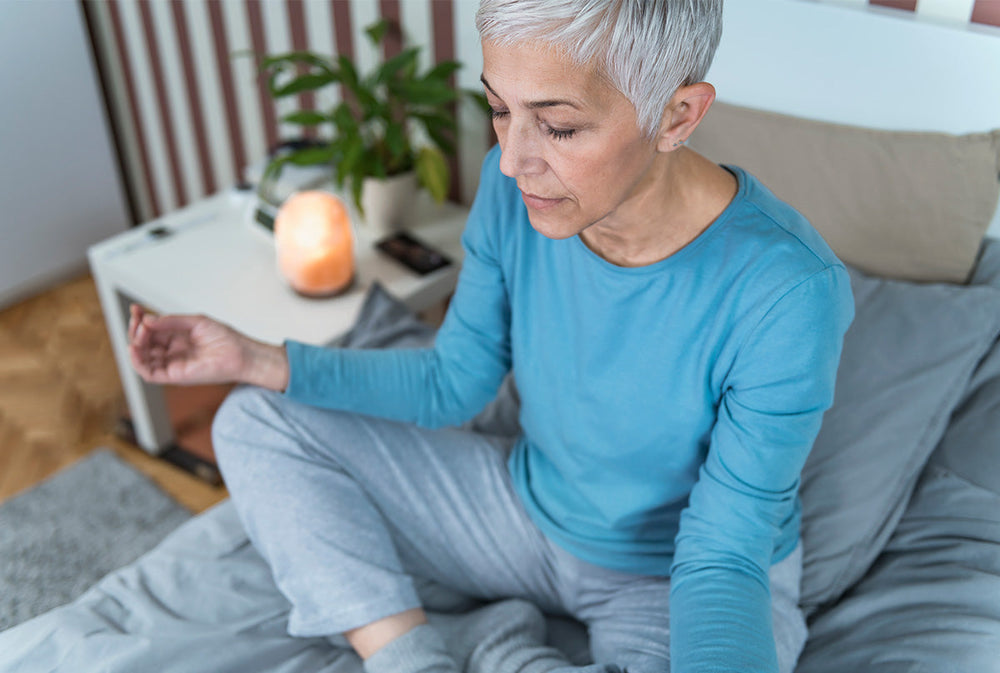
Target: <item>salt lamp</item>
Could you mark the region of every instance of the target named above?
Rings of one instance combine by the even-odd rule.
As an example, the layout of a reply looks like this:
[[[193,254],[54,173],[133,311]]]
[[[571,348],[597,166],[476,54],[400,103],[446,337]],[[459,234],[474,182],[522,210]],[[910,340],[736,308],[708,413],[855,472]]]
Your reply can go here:
[[[328,296],[339,293],[349,287],[354,275],[353,236],[348,212],[342,201],[331,194],[320,191],[304,191],[292,195],[281,206],[273,223],[278,266],[282,274],[296,291],[306,296]]]

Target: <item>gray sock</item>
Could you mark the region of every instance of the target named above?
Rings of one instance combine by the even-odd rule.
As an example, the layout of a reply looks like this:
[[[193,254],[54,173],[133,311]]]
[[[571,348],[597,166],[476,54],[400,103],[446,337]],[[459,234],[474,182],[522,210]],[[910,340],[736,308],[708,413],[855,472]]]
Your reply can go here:
[[[364,662],[365,673],[459,673],[459,669],[437,632],[428,624],[422,624],[395,639],[377,651]]]
[[[516,598],[493,603],[463,615],[428,615],[429,620],[439,631],[459,666],[468,673],[588,673],[617,673],[617,667],[600,665],[574,667],[561,651],[546,644],[546,621],[540,610],[532,603]]]

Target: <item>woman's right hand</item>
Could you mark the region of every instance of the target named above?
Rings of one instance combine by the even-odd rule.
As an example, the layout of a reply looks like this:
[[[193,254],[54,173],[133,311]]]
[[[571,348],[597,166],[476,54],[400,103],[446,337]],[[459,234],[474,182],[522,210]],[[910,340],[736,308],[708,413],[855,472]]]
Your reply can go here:
[[[257,342],[229,327],[207,317],[198,315],[178,315],[156,316],[135,305],[131,305],[128,331],[130,357],[134,368],[143,379],[151,383],[183,385],[238,382],[252,383],[276,390],[285,390],[288,378],[288,365],[283,348]]]

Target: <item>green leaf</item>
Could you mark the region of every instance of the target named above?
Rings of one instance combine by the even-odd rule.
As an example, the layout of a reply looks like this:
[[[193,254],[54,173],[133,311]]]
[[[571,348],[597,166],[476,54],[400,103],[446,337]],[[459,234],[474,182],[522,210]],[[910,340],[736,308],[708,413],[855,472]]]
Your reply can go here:
[[[288,123],[306,126],[313,126],[325,123],[330,121],[329,117],[319,112],[307,110],[301,110],[287,114],[282,117],[282,121]]]
[[[287,157],[277,157],[269,162],[260,180],[260,185],[262,188],[265,184],[275,180],[279,177],[283,169],[284,165],[287,161]]]
[[[295,78],[288,83],[280,87],[274,88],[272,83],[272,96],[276,98],[280,98],[301,93],[307,91],[313,91],[340,80],[335,73],[308,73]]]
[[[340,68],[341,80],[346,87],[353,92],[356,92],[359,86],[359,80],[356,68],[351,60],[345,56],[341,55],[338,58],[338,63]]]
[[[384,38],[390,27],[389,21],[386,19],[382,19],[365,28],[365,32],[373,44],[373,45],[378,46]]]
[[[350,176],[350,185],[353,198],[356,206],[359,212],[364,216],[364,212],[361,202],[361,195],[365,179],[369,177],[385,177],[384,168],[374,152],[363,152],[358,161],[352,168]]]
[[[404,155],[407,153],[408,145],[404,130],[401,124],[396,123],[387,125],[385,132],[385,144],[391,156],[395,159]]]
[[[328,73],[333,73],[335,70],[333,63],[328,59],[313,52],[305,51],[295,51],[276,55],[268,56],[261,60],[259,66],[261,71],[269,70],[277,66],[286,67],[292,65],[296,66],[301,65],[309,65]]]
[[[436,129],[427,128],[428,135],[435,145],[443,152],[450,155],[454,154],[456,150],[452,137],[443,132]]]
[[[351,178],[351,190],[353,199],[358,212],[363,218],[365,214],[361,201],[364,176],[356,176]]]
[[[337,165],[337,181],[338,185],[342,185],[345,178],[355,173],[356,168],[360,165],[364,155],[365,150],[364,145],[359,137],[356,136],[346,139],[343,154]]]
[[[457,128],[457,124],[451,115],[442,112],[437,114],[431,113],[415,113],[410,115],[422,123],[428,135],[437,147],[447,154],[453,154],[455,150],[454,139],[454,132]]]
[[[294,151],[288,154],[284,157],[287,162],[300,166],[310,166],[328,163],[332,161],[335,155],[335,147],[331,144],[319,147],[309,147]]]
[[[423,185],[438,203],[443,202],[448,192],[450,175],[448,166],[444,156],[439,150],[429,147],[422,147],[416,158],[416,171],[419,182]]]
[[[379,100],[377,95],[371,90],[363,86],[359,86],[355,93],[356,93],[358,101],[361,106],[363,119],[370,119],[385,116],[380,112],[386,107]]]
[[[399,70],[411,69],[415,69],[418,56],[420,51],[420,47],[413,47],[402,51],[398,54],[384,62],[380,68],[376,71],[375,81],[380,82],[388,82]]]
[[[462,67],[461,63],[454,61],[444,61],[438,64],[424,75],[425,80],[447,81],[450,76]]]
[[[419,81],[402,81],[389,83],[389,89],[404,99],[411,105],[422,105],[437,106],[454,101],[458,98],[458,92],[445,84],[437,82]]]
[[[276,200],[271,196],[271,191],[275,183],[278,179],[285,165],[288,161],[288,157],[283,155],[272,159],[267,165],[259,183],[257,191],[260,198],[266,202],[277,206]]]
[[[411,117],[420,121],[426,128],[443,129],[449,129],[453,130],[457,129],[457,124],[453,115],[448,110],[442,110],[437,112],[414,112],[410,114]]]
[[[379,104],[378,98],[372,90],[362,84],[358,77],[357,71],[353,63],[346,56],[339,56],[339,62],[341,69],[341,75],[340,80],[355,97],[362,108],[363,113],[362,118],[369,118],[371,115],[370,110]]]
[[[371,126],[370,122],[378,122],[378,124],[384,124],[389,122],[392,118],[392,108],[388,103],[380,101],[373,101],[369,106],[362,109],[362,118],[361,123],[367,126]]]
[[[365,176],[372,176],[376,178],[384,179],[388,177],[390,173],[385,163],[382,161],[377,152],[369,152],[364,155],[363,163]]]
[[[342,102],[336,106],[332,114],[331,118],[337,128],[339,133],[343,135],[357,135],[359,130],[357,121],[352,113],[349,103]]]

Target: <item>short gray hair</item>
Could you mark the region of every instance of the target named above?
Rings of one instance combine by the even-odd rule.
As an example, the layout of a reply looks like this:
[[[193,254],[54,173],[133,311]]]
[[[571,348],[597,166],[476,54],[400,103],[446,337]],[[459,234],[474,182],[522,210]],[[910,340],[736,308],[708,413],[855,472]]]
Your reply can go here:
[[[678,88],[703,80],[709,69],[721,36],[723,0],[481,0],[476,17],[476,25],[482,40],[505,46],[527,41],[541,42],[562,49],[578,64],[594,63],[610,81],[635,106],[639,128],[651,139],[656,133],[666,106]]]

